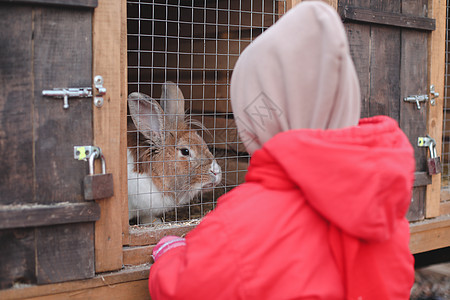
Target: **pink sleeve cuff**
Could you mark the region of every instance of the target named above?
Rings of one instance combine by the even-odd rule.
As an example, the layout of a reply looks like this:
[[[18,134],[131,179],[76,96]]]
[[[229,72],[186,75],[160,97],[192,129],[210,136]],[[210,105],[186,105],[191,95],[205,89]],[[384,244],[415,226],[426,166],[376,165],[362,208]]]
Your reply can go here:
[[[157,245],[153,248],[152,256],[155,262],[160,257],[165,253],[171,249],[182,246],[186,245],[185,239],[180,237],[174,236],[167,236],[160,240]]]

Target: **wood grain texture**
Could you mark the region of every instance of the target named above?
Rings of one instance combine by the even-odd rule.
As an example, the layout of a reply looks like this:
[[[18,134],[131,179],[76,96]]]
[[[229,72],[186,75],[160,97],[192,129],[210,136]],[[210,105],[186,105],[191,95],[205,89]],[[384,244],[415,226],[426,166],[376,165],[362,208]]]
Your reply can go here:
[[[79,204],[83,201],[81,190],[81,180],[87,172],[85,164],[73,160],[73,144],[92,144],[92,122],[90,101],[75,99],[70,101],[70,109],[63,111],[61,100],[45,99],[41,96],[42,90],[58,87],[82,87],[91,85],[91,25],[92,11],[87,9],[73,10],[60,7],[0,2],[0,24],[3,29],[0,34],[2,54],[0,60],[0,81],[8,86],[0,92],[0,121],[2,125],[0,131],[1,154],[6,160],[0,160],[0,166],[2,173],[0,211],[0,228],[6,228],[92,221],[98,217],[99,211]],[[2,286],[11,282],[38,283],[75,278],[92,277],[86,271],[87,264],[77,264],[89,260],[93,262],[93,224],[62,225],[49,233],[51,226],[21,229],[5,229],[0,232],[9,236],[3,240],[1,247],[4,255],[0,255],[0,264],[10,269],[13,264],[15,272],[5,272],[6,278],[0,280]],[[78,261],[71,261],[54,251],[67,246],[69,238],[73,238],[75,247],[84,247],[84,243],[90,243],[91,248],[76,249],[82,257],[72,255]],[[65,263],[66,273],[50,276],[59,263]],[[68,226],[75,228],[69,235],[62,230]]]
[[[107,173],[112,173],[115,188],[113,197],[95,201],[101,206],[101,219],[95,223],[95,272],[104,272],[122,268],[122,242],[123,198],[127,197],[126,184],[126,179],[123,160],[126,147],[123,136],[121,132],[123,124],[120,120],[126,106],[126,102],[121,89],[122,85],[121,81],[123,73],[121,62],[123,53],[121,49],[122,31],[122,1],[102,1],[94,11],[93,38],[93,75],[102,75],[107,92],[104,96],[104,105],[100,108],[94,107],[94,144],[102,149],[107,165]]]
[[[5,290],[0,290],[0,299],[4,300],[25,299],[32,299],[36,298],[41,299],[110,299],[148,299],[148,278],[150,266],[148,264],[130,268],[126,268],[118,272],[102,274],[91,279],[74,281],[36,286],[17,288]],[[122,285],[129,288],[118,292],[115,287]],[[136,287],[136,282],[140,282],[143,284]]]
[[[94,235],[92,223],[84,223],[82,224],[73,224],[43,227],[36,232],[36,257],[37,263],[36,267],[37,283],[40,284],[61,282],[80,279],[91,278],[94,276]]]
[[[73,145],[92,145],[92,110],[91,99],[69,99],[70,108],[64,111],[61,100],[42,96],[42,90],[71,87],[89,87],[92,83],[91,65],[92,59],[92,39],[91,24],[92,12],[88,10],[73,10],[49,7],[34,9],[33,19],[34,25],[33,33],[34,43],[33,56],[34,86],[34,136],[36,203],[49,204],[60,202],[83,202],[82,187],[81,181],[87,173],[87,164],[73,159]]]
[[[410,222],[423,220],[425,217],[425,204],[426,200],[425,198],[426,192],[426,188],[427,187],[424,186],[420,187],[415,187],[413,190],[411,201],[408,212],[406,216],[406,217]]]
[[[427,40],[429,33],[413,30],[402,30],[401,43],[401,65],[400,99],[402,99],[407,96],[414,95],[426,94],[428,89],[428,53]],[[427,111],[429,104],[425,102],[419,111],[416,106],[401,100],[400,106],[401,112],[399,125],[408,137],[415,151],[416,167],[416,172],[427,172],[427,156],[428,148],[417,147],[417,138],[421,136],[426,136],[427,132]],[[413,193],[413,197],[416,201],[412,203],[408,216],[409,221],[420,220],[425,217],[426,201],[426,188],[416,187]],[[413,3],[409,0],[402,0],[402,13],[420,16],[423,16],[423,7],[427,7],[427,0],[415,1],[420,3]]]
[[[97,287],[90,289],[86,289],[75,292],[65,292],[58,294],[48,295],[46,296],[29,298],[29,300],[49,300],[72,299],[76,300],[95,299],[122,300],[136,300],[134,299],[151,300],[148,289],[148,282],[147,278],[142,280],[124,283],[120,283],[112,285]]]
[[[339,12],[341,17],[343,21],[352,20],[352,21],[365,22],[373,23],[383,25],[392,26],[422,30],[430,31],[435,30],[436,27],[435,20],[430,18],[407,15],[402,14],[398,13],[392,13],[376,11],[369,9],[347,6],[343,6],[345,7],[340,7]]]
[[[429,14],[436,19],[436,30],[431,33],[428,40],[428,65],[429,77],[428,86],[435,85],[435,89],[441,96],[436,100],[436,106],[428,105],[428,112],[427,133],[437,141],[437,153],[440,157],[442,148],[443,105],[445,66],[445,47],[446,25],[446,1],[442,0],[431,0],[429,8]],[[427,189],[426,216],[429,218],[438,216],[440,213],[441,174],[432,176],[432,183]]]
[[[34,270],[35,268],[35,229],[24,229],[0,230],[0,290],[8,288],[17,283],[34,284],[37,282]]]
[[[127,106],[126,101],[128,93],[128,64],[127,55],[128,51],[127,38],[127,1],[121,1],[122,5],[121,10],[121,33],[120,52],[121,60],[120,58],[121,70],[121,95],[122,103],[120,113],[120,145],[127,145]],[[128,203],[127,186],[127,148],[120,146],[120,156],[119,163],[120,175],[119,175],[121,187],[119,189],[122,193],[121,197],[122,209],[122,243],[124,244],[128,241],[129,237]]]
[[[66,6],[79,7],[90,8],[94,8],[98,5],[98,0],[0,0],[0,2],[19,4],[24,3],[22,4],[44,5]]]
[[[357,66],[356,70],[360,85],[361,99],[361,118],[366,118],[370,116],[370,70],[370,63],[371,59],[370,54],[370,26],[352,23],[347,23],[345,26],[349,43],[350,53],[355,66]]]
[[[139,264],[153,263],[152,253],[153,249],[156,246],[152,245],[146,245],[146,246],[124,247],[124,253],[123,251],[124,259],[124,265],[126,266],[141,265]]]
[[[154,245],[163,237],[167,235],[173,235],[182,236],[197,226],[195,225],[187,225],[183,226],[176,226],[167,228],[163,228],[139,227],[130,227],[130,238],[127,245],[132,246],[137,246]]]
[[[94,203],[79,203],[75,204],[49,205],[18,205],[0,206],[0,229],[5,229],[29,227],[53,225],[58,224],[89,222],[93,222],[99,219],[100,215],[100,209],[98,205]]]
[[[33,85],[32,60],[32,40],[31,36],[32,20],[32,9],[28,7],[14,7],[0,2],[0,50],[0,134],[0,205],[29,203],[34,201],[33,143],[33,95],[29,87]]]
[[[416,178],[414,196],[408,216],[409,220],[419,220],[424,218],[425,193],[426,189],[422,185],[430,182],[428,177],[422,175],[427,171],[426,157],[427,149],[417,147],[417,137],[426,135],[427,113],[427,104],[424,104],[422,109],[418,110],[414,103],[407,103],[402,100],[405,96],[427,93],[427,59],[428,55],[427,46],[427,32],[397,26],[388,22],[383,25],[378,24],[369,20],[365,23],[353,23],[358,20],[346,20],[345,26],[349,40],[350,50],[357,71],[361,86],[361,117],[367,117],[378,115],[387,115],[398,121],[401,128],[405,132],[414,148],[416,161]],[[348,6],[361,8],[360,12],[368,12],[382,16],[397,16],[401,14],[420,19],[426,17],[427,0],[413,1],[408,0],[398,1],[379,0],[375,1],[363,0],[338,1],[341,8]]]
[[[429,220],[425,220],[421,222],[412,223],[410,226],[410,231],[411,235],[410,240],[410,249],[413,254],[419,253],[450,246],[450,216],[442,216]]]

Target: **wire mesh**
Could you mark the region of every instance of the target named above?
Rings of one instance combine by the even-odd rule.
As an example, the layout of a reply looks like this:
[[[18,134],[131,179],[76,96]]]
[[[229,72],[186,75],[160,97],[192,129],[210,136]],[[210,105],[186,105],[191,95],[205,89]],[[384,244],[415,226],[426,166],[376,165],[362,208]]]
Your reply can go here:
[[[222,0],[213,1],[155,0],[151,1],[127,1],[128,51],[128,91],[142,93],[128,100],[128,166],[129,202],[141,202],[129,208],[131,224],[151,224],[189,222],[197,220],[214,208],[217,198],[244,181],[249,158],[238,136],[229,100],[230,79],[234,65],[243,49],[256,37],[276,21],[287,10],[285,1],[254,0],[250,1]],[[156,134],[154,128],[145,131],[145,121],[158,125],[158,114],[145,103],[143,93],[157,100],[164,112],[162,131]],[[174,82],[180,89],[170,97],[158,101],[166,83]],[[180,98],[181,93],[185,99],[182,105],[185,111],[168,112],[168,103],[175,98]],[[186,119],[186,126],[168,126],[166,120],[178,113],[180,119]],[[214,182],[211,173],[220,173],[209,154],[214,157],[221,170],[220,183]],[[202,160],[208,167],[196,169]],[[210,182],[203,185],[197,183],[199,177],[201,181]],[[185,157],[182,152],[187,150],[191,153]],[[186,193],[188,199],[179,200]],[[208,146],[200,151],[204,142]],[[155,172],[155,168],[160,168],[161,172]],[[176,201],[169,201],[172,195]],[[183,140],[187,133],[190,138]],[[170,142],[167,137],[174,137]],[[196,140],[196,134],[201,138]]]

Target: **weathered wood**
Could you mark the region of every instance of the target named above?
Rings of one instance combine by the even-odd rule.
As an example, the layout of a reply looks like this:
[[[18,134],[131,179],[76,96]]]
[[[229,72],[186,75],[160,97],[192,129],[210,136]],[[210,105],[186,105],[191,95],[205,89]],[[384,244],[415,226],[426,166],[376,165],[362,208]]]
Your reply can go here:
[[[2,85],[0,91],[0,204],[18,204],[34,202],[34,173],[32,168],[33,162],[33,113],[32,109],[33,97],[30,87],[33,81],[31,53],[32,49],[32,42],[30,29],[32,28],[32,9],[28,7],[19,7],[7,5],[0,3],[0,59],[0,81]]]
[[[370,49],[371,45],[370,38],[370,26],[352,23],[347,23],[345,26],[349,43],[350,53],[355,66],[357,66],[356,70],[360,84],[361,100],[361,118],[366,118],[370,116],[370,80],[371,76],[370,69],[371,53]]]
[[[344,6],[339,8],[339,12],[341,17],[344,22],[351,21],[365,22],[383,25],[429,31],[435,30],[436,28],[435,20],[429,18],[390,12],[376,11],[369,9],[360,8],[358,7]]]
[[[427,32],[410,29],[400,24],[391,24],[395,22],[411,21],[413,19],[392,19],[405,15],[409,17],[425,18],[426,1],[412,1],[408,0],[398,1],[387,1],[349,0],[338,3],[341,8],[355,7],[362,8],[358,11],[375,16],[358,23],[345,23],[352,57],[360,80],[362,101],[361,116],[366,117],[377,115],[387,115],[397,120],[403,131],[407,134],[416,154],[416,180],[414,185],[416,189],[408,216],[411,220],[421,219],[425,216],[423,212],[425,195],[419,195],[426,190],[422,186],[430,183],[430,179],[426,174],[426,159],[427,149],[417,147],[417,137],[426,135],[427,110],[427,104],[423,104],[422,110],[418,110],[414,104],[403,102],[403,97],[416,94],[423,94],[427,92]],[[382,17],[389,22],[383,25],[397,25],[395,26],[381,26],[378,17]]]
[[[440,205],[440,215],[450,215],[450,201],[445,201],[447,202],[441,202]]]
[[[36,256],[37,260],[36,271],[37,280],[38,284],[62,282],[72,280],[91,278],[94,276],[94,258],[92,254],[94,250],[94,239],[93,224],[87,223],[73,224],[43,227],[36,232]]]
[[[43,285],[39,286],[23,287],[19,287],[6,290],[0,291],[0,299],[6,300],[25,299],[35,299],[32,297],[42,297],[42,299],[73,299],[121,299],[148,299],[148,278],[150,265],[135,266],[131,268],[126,268],[118,272],[98,275],[91,279]],[[121,286],[128,287],[124,291]]]
[[[34,84],[34,99],[33,106],[35,113],[34,117],[35,161],[30,167],[35,167],[35,189],[37,203],[50,204],[64,201],[71,202],[84,202],[82,191],[81,179],[87,174],[87,163],[73,160],[73,145],[92,145],[92,99],[69,99],[70,108],[64,111],[61,100],[42,96],[42,90],[56,88],[79,87],[88,87],[92,85],[91,63],[92,59],[92,35],[91,28],[92,12],[88,10],[76,10],[48,7],[34,9],[33,19],[34,25],[33,33],[34,45],[32,69],[35,75]]]
[[[76,222],[81,220],[92,221],[98,217],[100,211],[76,203],[84,202],[81,192],[81,180],[87,172],[85,164],[73,160],[73,144],[92,144],[91,105],[89,100],[71,99],[69,110],[63,110],[61,101],[42,97],[42,90],[58,87],[82,87],[91,85],[91,27],[92,11],[88,9],[70,10],[64,7],[20,5],[15,2],[0,2],[0,25],[3,29],[0,34],[2,54],[0,61],[2,70],[0,80],[8,86],[0,92],[1,149],[2,157],[1,161],[2,180],[1,187],[0,228],[6,228]],[[15,272],[5,272],[5,276],[16,282],[39,283],[70,278],[83,278],[93,276],[85,272],[86,260],[93,261],[93,223],[53,227],[7,230],[2,232],[16,233],[25,232],[29,235],[23,238],[14,236],[2,243],[2,252],[14,256],[0,255],[0,264],[8,266],[12,260]],[[62,271],[54,276],[50,276],[61,262],[71,262],[59,252],[70,242],[57,243],[71,238],[76,248],[90,242],[92,248],[76,249],[82,257],[67,252],[77,260],[67,268],[64,275]],[[67,234],[63,228],[76,228]],[[1,285],[12,283],[1,279]],[[16,210],[18,204],[24,206]],[[55,228],[50,234],[50,228]],[[20,244],[23,250],[18,249]]]
[[[173,235],[182,236],[191,230],[196,227],[196,223],[191,225],[173,226],[166,226],[158,228],[134,226],[130,227],[130,238],[127,245],[132,246],[138,246],[153,245],[157,243],[161,238],[167,235]]]
[[[72,223],[89,222],[97,221],[100,217],[100,209],[98,205],[94,203],[79,203],[75,204],[63,203],[64,204],[46,205],[12,205],[6,206],[0,205],[0,229],[4,229],[30,227]]]
[[[400,122],[400,48],[400,40],[401,34],[399,29],[394,28],[390,28],[373,25],[371,28],[371,40],[370,81],[370,93],[369,116],[380,115],[387,115]]]
[[[428,185],[432,183],[431,176],[427,174],[429,173],[427,172],[416,172],[414,173],[415,177],[415,180],[413,186],[416,187],[424,186]]]
[[[125,247],[124,246],[123,255],[123,261],[125,266],[131,266],[149,263],[153,263],[152,253],[154,246],[155,245],[145,245],[147,246]]]
[[[408,212],[406,216],[406,218],[410,221],[419,221],[424,219],[425,217],[425,201],[426,201],[425,197],[426,187],[422,186],[423,187],[415,187],[413,190],[412,197]]]
[[[36,283],[35,266],[35,229],[15,229],[13,230],[0,230],[0,290],[8,288],[17,283],[32,284]]]
[[[412,223],[410,226],[410,231],[411,235],[410,240],[410,249],[412,253],[419,253],[432,250],[446,247],[450,246],[450,215],[435,218],[430,220],[426,220],[421,222]]]
[[[98,1],[99,0],[0,0],[0,2],[3,2],[15,4],[19,4],[24,3],[22,4],[45,5],[69,6],[76,7],[80,7],[93,8],[97,7]]]
[[[128,300],[142,299],[144,300],[148,299],[149,300],[151,299],[149,294],[148,287],[148,279],[144,279],[142,280],[129,282],[127,283],[121,283],[113,285],[98,287],[91,289],[87,289],[77,292],[78,293],[67,292],[59,294],[40,297],[32,298],[29,300],[53,300],[68,299],[68,298],[77,300],[94,299]]]
[[[401,40],[400,89],[400,99],[410,95],[427,94],[428,70],[427,61],[428,57],[427,44],[428,32],[413,30],[402,30]],[[427,172],[427,148],[417,147],[417,137],[427,135],[427,115],[428,103],[423,103],[422,107],[419,111],[416,105],[400,100],[400,108],[401,112],[399,125],[408,137],[415,151],[416,168],[416,172]],[[421,200],[415,202],[416,206],[412,204],[408,215],[409,220],[419,220],[425,217],[426,188],[415,188],[414,197]],[[427,5],[426,0],[422,0],[420,7],[413,5],[408,5],[408,0],[404,0],[402,4],[402,13],[414,14],[420,16],[423,14],[423,7]],[[418,193],[424,193],[419,196]]]
[[[127,188],[127,151],[126,147],[120,147],[120,157],[118,161],[120,170],[119,181],[120,187],[118,191],[122,193],[119,197],[120,197],[122,205],[121,212],[122,210],[122,243],[124,244],[128,241],[129,237],[128,203]],[[127,1],[121,1],[122,5],[121,10],[121,35],[120,46],[121,84],[121,99],[126,99],[128,94],[128,72],[127,74],[128,67],[127,52],[128,54],[127,37]],[[120,145],[127,145],[127,105],[125,100],[121,106],[120,115]]]
[[[126,186],[126,169],[124,165],[126,143],[124,143],[123,128],[124,123],[120,119],[126,109],[125,95],[127,90],[122,91],[122,79],[123,71],[122,66],[124,58],[121,46],[122,32],[122,3],[118,1],[102,1],[94,11],[93,38],[93,75],[102,75],[107,92],[104,96],[104,105],[100,108],[94,108],[94,144],[101,148],[107,162],[107,173],[112,173],[114,182],[114,197],[97,200],[102,212],[100,220],[95,223],[95,269],[96,273],[120,269],[122,265],[122,223],[124,211],[122,203],[127,195]]]
[[[445,54],[446,44],[446,5],[445,1],[436,0],[432,0],[428,9],[436,20],[437,24],[436,30],[432,32],[428,40],[428,78],[429,76],[428,86],[434,85],[436,91],[441,95],[436,102],[435,106],[429,105],[428,110],[427,133],[435,139],[437,143],[436,147],[438,156],[441,156],[442,144],[443,109],[444,103],[443,99],[444,91],[445,63],[446,59]],[[426,218],[435,217],[442,213],[440,207],[441,173],[432,177],[432,184],[427,188],[426,207]]]

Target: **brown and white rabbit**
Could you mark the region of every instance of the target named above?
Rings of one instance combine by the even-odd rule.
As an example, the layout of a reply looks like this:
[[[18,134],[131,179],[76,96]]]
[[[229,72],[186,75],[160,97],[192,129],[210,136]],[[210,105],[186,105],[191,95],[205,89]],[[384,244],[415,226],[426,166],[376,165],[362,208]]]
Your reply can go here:
[[[130,116],[128,120],[128,151],[127,155],[128,167],[128,187],[129,219],[137,218],[139,223],[150,223],[165,212],[175,209],[176,206],[188,203],[202,191],[210,189],[219,184],[222,178],[221,168],[209,150],[205,142],[196,131],[190,128],[190,124],[186,118],[184,108],[184,97],[177,85],[172,82],[163,83],[160,104],[149,96],[141,93],[131,93],[128,98],[128,104]]]

